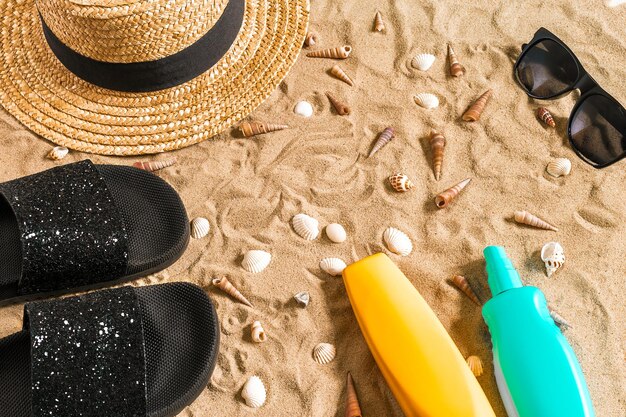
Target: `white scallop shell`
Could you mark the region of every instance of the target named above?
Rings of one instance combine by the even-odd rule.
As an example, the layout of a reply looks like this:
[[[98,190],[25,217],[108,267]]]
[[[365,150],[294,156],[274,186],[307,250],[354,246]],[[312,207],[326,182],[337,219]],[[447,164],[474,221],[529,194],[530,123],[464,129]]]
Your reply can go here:
[[[423,71],[428,71],[433,64],[436,58],[434,55],[426,53],[422,53],[417,55],[412,59],[411,64],[416,69]]]
[[[403,232],[393,227],[389,227],[384,233],[383,237],[386,244],[389,250],[393,252],[402,256],[407,256],[412,252],[413,247],[412,243],[409,237]]]
[[[347,266],[344,261],[338,258],[325,258],[321,260],[319,265],[322,270],[332,276],[339,276]]]
[[[310,301],[310,296],[308,292],[300,292],[294,295],[294,299],[298,302],[298,304],[304,307],[308,306],[308,305]]]
[[[557,158],[552,161],[547,165],[546,170],[551,176],[556,177],[565,176],[570,174],[572,166],[572,164],[570,160],[566,158]]]
[[[334,345],[327,343],[318,343],[313,350],[313,357],[316,362],[320,364],[327,364],[331,362],[335,358],[336,352]]]
[[[316,239],[319,234],[319,222],[314,218],[302,213],[295,215],[292,219],[292,224],[295,231],[298,235],[307,240],[312,240]]]
[[[541,258],[544,262],[546,267],[547,276],[549,277],[555,273],[560,267],[562,267],[565,261],[565,257],[563,247],[557,242],[549,242],[542,247],[541,254]]]
[[[210,227],[209,221],[205,218],[201,217],[197,217],[192,220],[190,226],[190,232],[191,236],[195,239],[199,239],[204,237],[209,233]]]
[[[420,106],[427,109],[431,109],[435,108],[439,106],[439,99],[434,94],[428,93],[418,93],[414,98],[415,102]]]
[[[60,146],[57,146],[50,150],[50,151],[47,155],[49,159],[54,160],[60,160],[64,158],[69,152],[68,148]]]
[[[242,263],[242,267],[247,271],[253,273],[257,273],[261,272],[270,264],[271,260],[271,254],[262,250],[249,250],[244,256]]]
[[[267,396],[265,387],[263,383],[259,377],[255,376],[251,376],[246,382],[243,387],[241,394],[245,401],[248,406],[254,408],[258,408],[262,406],[265,402]]]
[[[312,104],[306,101],[301,101],[296,104],[296,105],[294,109],[294,113],[303,117],[307,118],[312,116],[313,114],[313,109]]]
[[[341,243],[345,241],[347,237],[346,232],[342,225],[336,223],[332,223],[325,227],[326,234],[331,241],[335,243]]]

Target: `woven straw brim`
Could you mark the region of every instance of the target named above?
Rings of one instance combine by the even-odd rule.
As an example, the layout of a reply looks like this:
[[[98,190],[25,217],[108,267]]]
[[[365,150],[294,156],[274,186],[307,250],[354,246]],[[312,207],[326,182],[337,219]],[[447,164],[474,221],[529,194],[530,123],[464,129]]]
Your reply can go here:
[[[7,0],[0,5],[2,49],[0,59],[0,104],[32,131],[59,145],[85,152],[112,155],[135,155],[156,153],[178,149],[206,140],[228,128],[249,114],[266,99],[284,78],[299,55],[307,30],[309,11],[309,0],[247,0],[242,29],[228,53],[206,73],[180,86],[151,93],[124,93],[101,88],[88,83],[75,76],[62,65],[50,50],[44,37],[34,0]]]

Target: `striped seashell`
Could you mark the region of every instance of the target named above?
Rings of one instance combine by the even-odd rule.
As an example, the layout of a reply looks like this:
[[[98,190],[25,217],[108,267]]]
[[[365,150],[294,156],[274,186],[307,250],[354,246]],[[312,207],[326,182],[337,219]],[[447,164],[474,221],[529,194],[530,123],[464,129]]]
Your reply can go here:
[[[299,305],[303,307],[309,306],[308,305],[310,301],[310,294],[307,292],[300,292],[296,294],[295,293],[294,298]]]
[[[320,343],[314,347],[313,352],[313,358],[317,363],[322,364],[327,364],[331,362],[335,358],[336,352],[334,345],[327,343]]]
[[[209,222],[206,218],[200,217],[196,217],[191,221],[190,226],[190,233],[192,238],[197,239],[203,238],[207,235],[210,230],[210,226]]]
[[[296,233],[301,237],[307,240],[313,240],[317,238],[319,234],[319,222],[314,218],[303,213],[295,215],[292,219],[292,225]]]
[[[371,157],[392,140],[395,136],[395,132],[393,128],[387,127],[381,132],[367,158]]]
[[[469,107],[467,111],[463,114],[462,119],[467,122],[471,122],[479,120],[484,109],[486,105],[492,96],[494,92],[490,89],[485,92]]]
[[[550,315],[553,320],[554,320],[555,324],[562,328],[567,329],[572,327],[569,322],[564,319],[559,313],[553,310],[550,310]]]
[[[433,157],[433,168],[436,181],[440,179],[443,159],[444,155],[444,149],[446,145],[446,141],[444,136],[440,133],[434,130],[432,130],[430,134],[430,144]]]
[[[572,166],[572,164],[570,160],[566,158],[557,158],[547,164],[546,170],[551,176],[555,177],[566,176],[570,174]]]
[[[383,238],[389,250],[392,252],[402,256],[408,256],[412,252],[413,246],[411,241],[409,237],[403,232],[398,229],[392,227],[388,227],[383,234]]]
[[[471,355],[473,356],[469,356],[466,360],[469,367],[472,373],[477,377],[481,376],[483,373],[483,365],[481,359],[477,356]]]
[[[428,93],[419,93],[414,96],[415,103],[422,107],[426,109],[433,109],[439,107],[439,99],[434,94]]]
[[[406,175],[401,173],[397,173],[389,177],[389,181],[393,189],[398,192],[406,192],[414,188],[414,185]]]
[[[251,327],[251,337],[254,342],[258,343],[262,343],[266,341],[267,340],[267,336],[260,322],[261,321],[254,321]]]
[[[528,225],[533,227],[541,229],[555,231],[555,232],[559,230],[556,227],[550,224],[536,216],[526,211],[516,211],[514,214],[514,219],[517,223],[522,224]]]
[[[305,38],[305,43],[304,41],[305,46],[310,47],[315,45],[318,41],[318,36],[316,33],[312,32],[308,32]]]
[[[314,51],[307,53],[307,57],[322,58],[341,59],[345,59],[349,56],[352,51],[352,46],[347,45],[339,47],[331,48],[322,50]]]
[[[338,115],[349,115],[351,111],[350,107],[337,99],[329,92],[326,92],[326,95],[331,103],[335,109]]]
[[[353,379],[350,372],[347,373],[346,396],[345,417],[362,417],[362,413],[360,407]]]
[[[411,66],[421,71],[428,71],[433,65],[436,58],[434,55],[426,53],[422,53],[417,55],[411,60]]]
[[[446,190],[439,194],[435,198],[435,203],[437,207],[441,209],[447,207],[471,181],[471,179],[467,178],[454,186]]]
[[[259,273],[263,271],[270,263],[272,258],[271,254],[262,250],[249,250],[244,256],[242,262],[242,267],[247,271],[251,273]]]
[[[246,382],[243,387],[241,394],[247,405],[252,408],[259,408],[265,403],[267,395],[265,386],[259,377],[255,376],[251,376]]]
[[[541,254],[541,258],[544,262],[546,268],[547,276],[550,277],[562,267],[565,261],[564,248],[557,242],[549,242],[542,247]]]
[[[348,84],[348,85],[353,86],[354,86],[354,82],[352,80],[339,65],[335,65],[331,68],[330,72],[332,75]]]
[[[65,147],[60,146],[56,146],[51,149],[47,155],[48,158],[52,160],[60,160],[67,156],[69,152],[69,149]]]
[[[375,31],[380,32],[384,31],[385,29],[385,25],[381,14],[378,10],[375,15],[374,23],[374,27]]]
[[[223,277],[221,278],[215,278],[212,280],[212,284],[228,294],[234,298],[238,301],[252,308],[252,304],[231,284],[227,278]]]
[[[460,64],[452,47],[449,43],[448,46],[448,55],[450,67],[450,74],[455,77],[458,77],[465,74],[465,68]]]
[[[346,267],[346,263],[342,260],[338,258],[325,258],[320,261],[319,265],[322,270],[332,276],[337,276],[341,275],[343,271]]]
[[[243,121],[239,126],[239,128],[244,137],[250,137],[256,135],[287,129],[289,127],[288,125],[267,123],[259,122],[253,122]]]
[[[136,168],[151,172],[153,172],[172,166],[176,163],[176,158],[170,158],[166,159],[152,161],[141,161],[133,163],[133,166]]]
[[[556,127],[556,124],[553,117],[549,111],[545,108],[543,107],[539,107],[536,112],[537,117],[543,122],[550,127]]]
[[[478,306],[482,306],[482,304],[474,291],[470,285],[468,280],[464,277],[459,275],[454,275],[450,282]]]

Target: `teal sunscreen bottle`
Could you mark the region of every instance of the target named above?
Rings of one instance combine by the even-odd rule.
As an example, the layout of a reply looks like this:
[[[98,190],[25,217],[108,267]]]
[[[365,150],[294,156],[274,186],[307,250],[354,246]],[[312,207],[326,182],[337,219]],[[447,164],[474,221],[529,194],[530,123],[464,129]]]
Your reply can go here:
[[[517,272],[502,247],[490,246],[484,249],[488,281],[493,297],[483,306],[483,316],[489,328],[492,339],[495,376],[500,393],[509,417],[591,417],[595,415],[586,383],[579,363],[571,347],[550,316],[545,297],[539,289],[534,287],[524,287]]]

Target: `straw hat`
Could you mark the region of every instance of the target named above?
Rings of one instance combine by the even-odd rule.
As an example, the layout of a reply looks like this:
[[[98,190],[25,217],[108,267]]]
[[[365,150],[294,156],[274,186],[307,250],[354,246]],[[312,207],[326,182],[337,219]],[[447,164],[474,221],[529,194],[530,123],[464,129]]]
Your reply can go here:
[[[178,149],[207,139],[229,127],[247,115],[268,97],[285,76],[297,58],[305,37],[308,23],[309,0],[0,0],[1,27],[0,78],[0,104],[31,130],[56,143],[77,150],[101,154],[124,155],[148,154]]]

